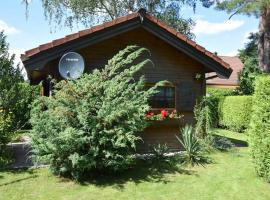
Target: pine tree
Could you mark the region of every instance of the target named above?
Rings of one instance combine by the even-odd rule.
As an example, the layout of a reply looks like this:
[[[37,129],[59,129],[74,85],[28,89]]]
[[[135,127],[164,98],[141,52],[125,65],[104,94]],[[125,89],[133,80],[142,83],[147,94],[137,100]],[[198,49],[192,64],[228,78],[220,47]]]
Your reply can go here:
[[[150,59],[142,60],[142,57],[150,56],[148,50],[144,48],[140,48],[136,46],[129,46],[114,56],[102,70],[95,69],[91,74],[85,74],[79,79],[67,82],[63,81],[56,84],[55,95],[51,97],[42,97],[34,103],[31,117],[31,121],[33,126],[33,152],[37,160],[44,160],[50,163],[52,169],[56,174],[65,175],[71,175],[73,178],[78,179],[88,172],[99,171],[118,171],[129,168],[134,160],[134,154],[137,142],[141,140],[139,133],[143,131],[147,124],[145,120],[145,114],[149,109],[148,100],[156,91],[156,87],[146,89],[143,75],[137,79],[138,73],[145,65],[151,65]]]

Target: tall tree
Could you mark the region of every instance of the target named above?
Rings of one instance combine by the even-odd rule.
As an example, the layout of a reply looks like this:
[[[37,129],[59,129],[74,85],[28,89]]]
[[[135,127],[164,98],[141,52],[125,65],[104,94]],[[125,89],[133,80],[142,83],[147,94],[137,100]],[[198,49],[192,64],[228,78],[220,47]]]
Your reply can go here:
[[[259,18],[259,29],[258,52],[258,60],[260,69],[265,72],[270,73],[270,0],[192,0],[194,4],[198,3],[199,1],[205,3],[203,4],[208,6],[216,4],[216,8],[220,10],[224,10],[231,14],[230,18],[237,14],[245,14],[249,16],[252,15]]]
[[[196,0],[40,0],[42,4],[46,18],[50,24],[54,23],[57,27],[61,24],[72,28],[76,24],[81,23],[86,27],[94,25],[94,24],[114,19],[120,16],[126,15],[130,12],[134,12],[140,8],[145,8],[148,12],[157,17],[169,25],[188,36],[190,38],[195,38],[194,34],[191,32],[194,22],[191,18],[185,19],[181,16],[181,9],[184,5],[195,6]],[[28,7],[30,0],[22,0],[23,3]],[[203,2],[206,0],[198,0]]]
[[[254,93],[255,85],[255,80],[258,75],[262,73],[259,67],[258,66],[258,43],[259,37],[258,33],[251,33],[248,38],[249,40],[243,49],[239,50],[239,56],[241,60],[244,64],[244,69],[240,72],[239,77],[240,86],[239,88],[239,92],[246,95],[250,95]]]
[[[259,17],[259,32],[258,51],[258,55],[259,67],[265,72],[270,73],[270,0],[227,0],[221,1],[219,0],[217,7],[218,9],[225,10],[233,15],[237,14],[241,14],[254,15],[255,17]]]
[[[0,115],[6,116],[12,113],[12,132],[17,128],[22,127],[27,123],[30,116],[30,108],[29,106],[34,99],[37,95],[38,88],[29,85],[26,81],[25,83],[22,75],[20,67],[14,63],[14,55],[10,55],[8,51],[10,47],[6,41],[6,37],[3,32],[0,32]]]

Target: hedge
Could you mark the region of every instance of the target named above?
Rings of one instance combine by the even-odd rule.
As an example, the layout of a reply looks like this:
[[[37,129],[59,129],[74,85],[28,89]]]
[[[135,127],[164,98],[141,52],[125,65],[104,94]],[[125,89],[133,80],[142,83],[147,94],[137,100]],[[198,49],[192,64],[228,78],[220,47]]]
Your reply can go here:
[[[254,98],[253,99],[252,117],[251,118],[249,132],[248,130],[249,136],[249,141],[251,149],[252,156],[255,164],[255,168],[258,175],[264,178],[270,182],[270,75],[258,77],[256,81]]]
[[[218,113],[219,107],[219,102],[220,102],[227,96],[231,96],[236,95],[236,94],[235,90],[228,88],[223,88],[207,87],[206,90],[207,88],[206,94],[207,92],[207,101],[210,107],[212,119],[212,126],[214,127],[218,127],[219,121],[219,111]]]
[[[206,89],[206,93],[210,96],[215,96],[213,97],[221,98],[227,96],[232,96],[237,95],[237,94],[236,90],[228,88],[219,88],[211,87],[207,87]]]
[[[250,121],[252,104],[252,96],[228,96],[223,99],[219,104],[219,124],[229,129],[229,130],[241,132],[245,131],[248,127]]]

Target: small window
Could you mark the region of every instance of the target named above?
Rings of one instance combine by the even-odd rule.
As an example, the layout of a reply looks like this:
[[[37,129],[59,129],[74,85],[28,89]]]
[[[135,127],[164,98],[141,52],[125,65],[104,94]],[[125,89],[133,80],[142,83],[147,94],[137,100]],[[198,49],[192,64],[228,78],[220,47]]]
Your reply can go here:
[[[173,86],[159,86],[157,89],[159,92],[152,97],[151,99],[150,97],[149,103],[152,109],[153,108],[175,108],[175,87]],[[148,86],[146,87],[150,87],[152,86]]]

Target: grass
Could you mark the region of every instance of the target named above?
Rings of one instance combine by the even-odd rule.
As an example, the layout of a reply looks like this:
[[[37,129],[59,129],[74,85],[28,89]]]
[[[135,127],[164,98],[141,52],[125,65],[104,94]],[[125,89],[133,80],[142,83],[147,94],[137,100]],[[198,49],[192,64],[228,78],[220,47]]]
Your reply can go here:
[[[246,144],[246,146],[248,142],[248,138],[247,134],[243,133],[240,133],[227,130],[223,129],[215,129],[214,128],[213,133],[220,136],[226,137],[232,141],[232,142],[240,144]]]
[[[248,148],[242,148],[235,152],[217,153],[211,155],[215,162],[204,167],[197,167],[185,169],[160,167],[159,169],[142,167],[125,173],[116,177],[100,177],[90,182],[78,183],[53,176],[47,168],[32,170],[8,171],[0,171],[0,199],[7,199],[11,200],[15,199],[42,200],[56,199],[69,200],[73,199],[88,200],[94,199],[105,200],[116,199],[120,200],[124,199],[165,200],[194,200],[223,200],[227,199],[242,200],[266,200],[270,199],[270,185],[256,176],[249,155]]]
[[[19,130],[15,132],[12,134],[11,142],[20,142],[21,141],[21,137],[24,136],[28,136],[29,134],[29,130]]]

